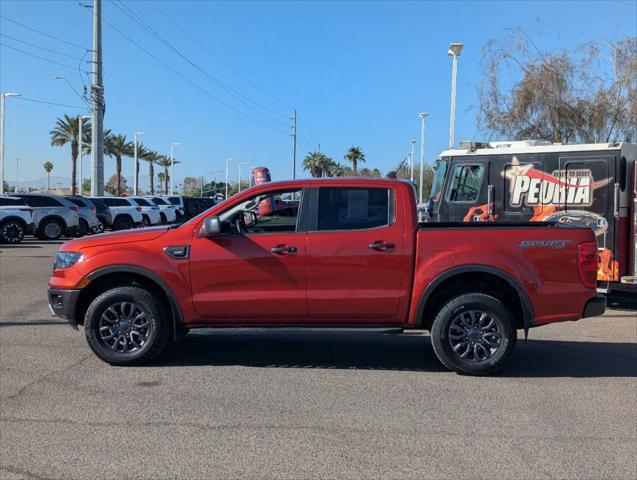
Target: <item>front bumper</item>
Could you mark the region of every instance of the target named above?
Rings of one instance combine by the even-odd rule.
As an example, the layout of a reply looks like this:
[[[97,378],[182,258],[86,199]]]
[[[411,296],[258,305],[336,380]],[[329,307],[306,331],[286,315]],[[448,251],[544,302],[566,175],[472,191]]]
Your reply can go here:
[[[31,235],[33,235],[35,232],[35,227],[33,223],[28,223],[26,229],[26,234]]]
[[[81,290],[77,289],[62,289],[48,288],[48,298],[50,311],[54,316],[65,319],[74,327],[77,328],[76,309]]]
[[[605,312],[606,304],[606,297],[601,295],[592,299],[587,302],[583,313],[582,318],[592,317],[601,315]]]

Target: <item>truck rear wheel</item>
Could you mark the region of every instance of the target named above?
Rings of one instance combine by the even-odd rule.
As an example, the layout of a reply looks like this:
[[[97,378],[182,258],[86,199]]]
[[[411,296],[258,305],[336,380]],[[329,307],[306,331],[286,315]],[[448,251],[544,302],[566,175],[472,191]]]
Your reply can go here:
[[[449,369],[461,374],[472,375],[489,375],[503,366],[511,355],[517,339],[514,319],[511,313],[502,302],[491,296],[479,293],[467,293],[452,298],[438,313],[433,323],[431,331],[431,342],[438,359]]]
[[[112,365],[124,366],[146,364],[163,351],[169,342],[170,329],[165,306],[161,301],[145,289],[135,286],[122,286],[105,291],[93,300],[85,315],[85,334],[90,347],[99,358]]]

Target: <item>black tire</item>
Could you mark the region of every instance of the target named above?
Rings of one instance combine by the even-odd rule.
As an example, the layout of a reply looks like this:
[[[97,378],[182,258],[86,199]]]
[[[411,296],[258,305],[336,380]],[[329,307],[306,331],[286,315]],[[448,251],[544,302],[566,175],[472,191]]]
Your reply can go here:
[[[167,219],[164,213],[160,212],[160,221],[161,225],[166,225],[167,223]]]
[[[39,239],[50,241],[57,240],[61,237],[65,230],[64,225],[59,220],[55,219],[46,219],[41,222],[39,229]]]
[[[514,317],[501,301],[491,296],[479,293],[468,293],[453,297],[438,313],[431,328],[431,340],[433,348],[438,358],[445,367],[460,374],[481,376],[493,373],[503,366],[512,354],[517,338]]]
[[[97,225],[93,228],[93,233],[97,234],[102,233],[104,232],[105,228],[104,223],[100,220]]]
[[[149,217],[147,215],[143,215],[142,220],[142,226],[145,227],[149,227],[151,224]]]
[[[22,241],[24,237],[26,229],[22,222],[18,220],[14,219],[10,219],[0,224],[0,239],[3,243],[14,244],[18,243]]]
[[[112,230],[125,230],[130,229],[133,227],[133,223],[132,219],[128,216],[117,216],[112,225]]]
[[[112,365],[125,366],[146,364],[162,352],[168,344],[170,339],[170,325],[166,313],[167,309],[161,300],[142,288],[134,286],[122,286],[105,291],[92,301],[85,315],[85,333],[89,346],[99,358]],[[133,343],[132,326],[135,320],[127,322],[128,330],[124,330],[125,319],[117,316],[117,312],[126,314],[127,309],[118,307],[123,304],[136,306],[144,315],[143,320],[147,321],[148,328],[146,340],[138,347]],[[132,317],[138,311],[131,307],[128,311],[128,315]],[[124,348],[125,344],[128,351],[118,351]],[[119,329],[110,339],[106,338],[115,332]],[[114,323],[109,320],[119,318]],[[138,333],[135,338],[142,339]],[[110,343],[112,339],[115,349]],[[104,331],[104,325],[108,325]]]
[[[88,222],[82,218],[79,219],[79,224],[78,229],[74,236],[77,237],[82,237],[88,234],[89,233],[89,229]]]

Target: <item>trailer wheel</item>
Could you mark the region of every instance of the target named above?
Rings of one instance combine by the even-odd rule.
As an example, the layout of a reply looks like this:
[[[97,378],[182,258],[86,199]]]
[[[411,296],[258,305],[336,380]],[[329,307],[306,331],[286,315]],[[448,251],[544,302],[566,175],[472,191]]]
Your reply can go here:
[[[513,315],[502,302],[491,296],[479,293],[466,293],[454,297],[438,313],[433,323],[431,331],[431,342],[438,359],[449,369],[461,374],[472,375],[488,375],[501,368],[512,354],[517,337]]]

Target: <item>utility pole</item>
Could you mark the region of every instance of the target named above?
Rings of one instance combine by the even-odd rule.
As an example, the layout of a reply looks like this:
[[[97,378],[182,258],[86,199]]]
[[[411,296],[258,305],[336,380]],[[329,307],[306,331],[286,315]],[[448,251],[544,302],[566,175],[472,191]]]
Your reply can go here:
[[[297,137],[297,113],[295,108],[291,119],[291,135],[293,139],[292,150],[293,148],[292,160],[293,158],[293,179],[297,178],[296,177],[296,159]]]
[[[104,193],[104,164],[103,160],[104,138],[103,126],[104,108],[104,92],[102,80],[102,43],[101,20],[101,0],[94,0],[93,5],[93,25],[92,80],[91,90],[92,112],[91,173],[91,196],[102,196]]]
[[[15,96],[21,96],[17,93],[1,93],[0,96],[0,195],[5,193],[4,190],[4,159],[5,137],[5,107],[6,97]]]
[[[419,203],[422,204],[423,200],[423,193],[424,171],[424,153],[425,131],[425,119],[429,113],[422,113],[418,114],[421,120],[420,139],[420,163],[419,186]]]

